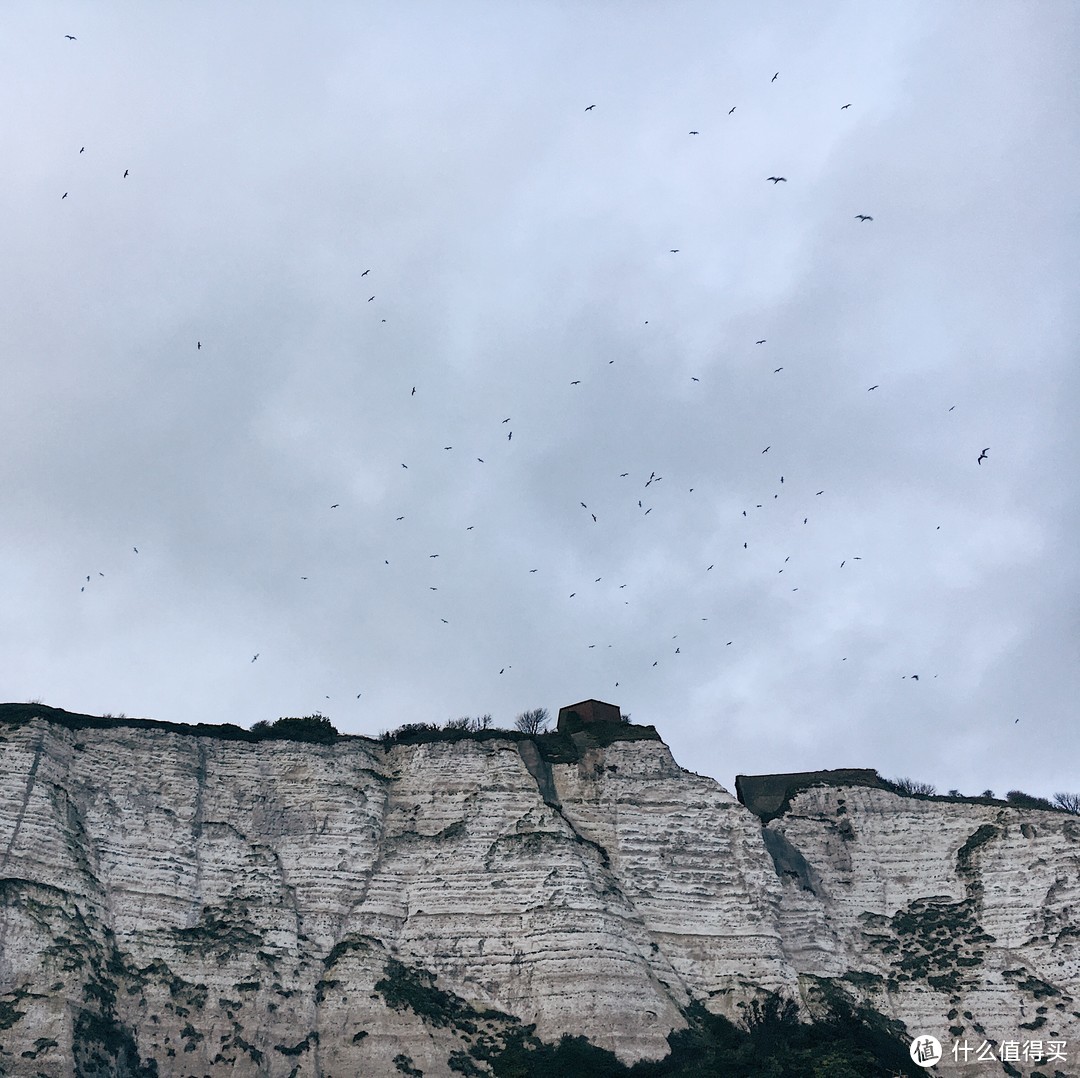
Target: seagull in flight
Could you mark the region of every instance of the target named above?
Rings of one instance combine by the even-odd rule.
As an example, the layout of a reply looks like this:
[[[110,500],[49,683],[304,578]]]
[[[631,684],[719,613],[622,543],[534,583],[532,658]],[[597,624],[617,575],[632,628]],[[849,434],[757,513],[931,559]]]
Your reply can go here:
[[[766,446],[762,451],[763,454],[767,452],[771,448],[771,444],[770,446]]]
[[[671,248],[670,253],[679,253],[679,249],[672,249]]]
[[[697,135],[701,132],[694,130],[693,130],[688,133],[691,135]]]
[[[728,115],[732,115],[736,108],[734,105],[729,111]]]
[[[370,302],[374,300],[375,296],[373,294],[373,296],[369,298],[368,302]]]
[[[253,664],[258,658],[260,653],[256,653],[253,657],[251,661]]]
[[[197,350],[201,350],[201,341],[197,341]]]
[[[369,272],[370,274],[370,269],[369,269],[362,272],[361,277],[366,276]]]
[[[771,82],[775,82],[778,78],[779,72],[776,72],[773,77],[772,76]]]
[[[874,221],[872,216],[860,214],[861,215],[856,215],[855,219],[862,221]]]
[[[62,196],[62,200],[67,198],[68,196],[68,192],[65,192]]]
[[[781,368],[776,368],[774,371],[774,373],[778,373],[784,369],[783,367],[779,367]]]
[[[775,183],[774,185],[779,182],[787,182],[786,177],[779,177],[771,176],[766,179]]]
[[[330,506],[331,509],[335,509],[335,508],[339,507],[340,503],[335,503]]]
[[[848,103],[841,107],[841,111],[847,109],[851,107],[851,103]]]
[[[125,168],[125,171],[123,175],[123,178],[127,178],[129,174],[129,170]]]
[[[869,387],[867,391],[871,391],[875,390],[880,387],[878,386],[880,385],[876,384],[870,387]]]
[[[595,104],[593,104],[587,107],[586,107],[585,111],[587,112],[595,108]]]
[[[416,387],[414,386],[413,385],[410,396],[415,395],[416,391]]]
[[[580,380],[575,380],[577,381],[573,381],[569,384],[573,385],[577,385],[580,384]]]
[[[989,446],[985,449],[981,453],[977,459],[977,463],[981,465],[982,460],[987,458]]]
[[[71,35],[65,35],[65,38],[68,40],[74,41],[78,39],[75,36]]]
[[[79,153],[82,154],[85,150],[85,146],[84,146],[80,149]]]

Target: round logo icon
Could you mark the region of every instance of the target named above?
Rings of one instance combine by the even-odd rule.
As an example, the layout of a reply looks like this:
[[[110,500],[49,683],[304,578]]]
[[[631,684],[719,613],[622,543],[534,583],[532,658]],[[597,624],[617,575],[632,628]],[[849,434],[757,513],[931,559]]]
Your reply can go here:
[[[934,1066],[942,1058],[942,1048],[940,1042],[934,1037],[930,1035],[919,1035],[912,1042],[910,1046],[910,1055],[913,1062],[922,1067],[927,1068]]]

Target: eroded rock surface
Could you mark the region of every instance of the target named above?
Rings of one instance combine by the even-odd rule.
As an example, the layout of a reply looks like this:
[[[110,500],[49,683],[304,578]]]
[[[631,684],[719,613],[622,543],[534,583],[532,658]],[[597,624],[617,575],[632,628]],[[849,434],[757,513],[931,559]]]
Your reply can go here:
[[[1080,819],[1059,813],[919,800],[868,787],[818,787],[799,791],[784,814],[765,824],[715,782],[681,769],[659,740],[587,742],[574,762],[550,762],[529,742],[498,739],[394,745],[353,737],[328,745],[283,741],[250,743],[155,728],[74,729],[38,719],[0,726],[0,1072],[14,1075],[199,1075],[334,1076],[463,1073],[475,1044],[498,1045],[531,1024],[546,1042],[577,1034],[629,1061],[662,1058],[692,999],[737,1020],[746,1001],[766,990],[798,998],[810,1014],[830,991],[842,991],[919,1032],[1007,1040],[1066,1038],[1080,1055]]]

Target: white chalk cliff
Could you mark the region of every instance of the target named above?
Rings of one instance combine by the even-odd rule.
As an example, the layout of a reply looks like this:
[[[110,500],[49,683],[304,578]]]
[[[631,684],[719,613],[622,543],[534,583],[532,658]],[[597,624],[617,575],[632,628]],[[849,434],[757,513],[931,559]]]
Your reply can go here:
[[[1060,1074],[1080,1074],[1080,819],[1065,813],[909,797],[862,785],[811,785],[766,824],[715,781],[681,769],[660,740],[618,740],[604,747],[578,735],[579,759],[552,763],[531,740],[495,738],[394,745],[352,736],[328,745],[281,740],[252,743],[157,726],[72,729],[45,717],[0,724],[0,1074],[58,1077],[96,1075],[438,1076],[488,1072],[476,1043],[497,1044],[512,1016],[546,1042],[576,1034],[630,1062],[664,1057],[692,999],[737,1021],[744,1003],[768,990],[797,999],[808,1016],[837,990],[920,1033],[982,1041],[1068,1040]],[[1028,1063],[955,1066],[946,1058],[934,1073],[1031,1075],[1041,1067]]]

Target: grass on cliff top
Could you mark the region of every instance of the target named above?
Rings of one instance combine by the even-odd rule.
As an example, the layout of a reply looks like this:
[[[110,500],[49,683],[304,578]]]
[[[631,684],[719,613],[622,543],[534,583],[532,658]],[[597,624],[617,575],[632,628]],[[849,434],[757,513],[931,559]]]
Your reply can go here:
[[[317,714],[301,717],[282,717],[273,722],[259,721],[248,730],[233,724],[185,724],[123,716],[91,716],[33,703],[1,703],[0,724],[23,725],[38,717],[72,730],[129,728],[153,730],[234,741],[257,742],[269,740],[287,740],[329,745],[353,736],[341,734],[327,717]],[[551,762],[574,762],[580,758],[580,750],[572,735],[583,731],[591,744],[609,745],[617,741],[661,739],[654,726],[636,726],[626,722],[592,723],[587,726],[573,722],[564,724],[564,730],[533,734],[515,730],[492,728],[481,729],[413,722],[380,736],[384,750],[398,744],[494,740],[535,741],[542,757]]]

